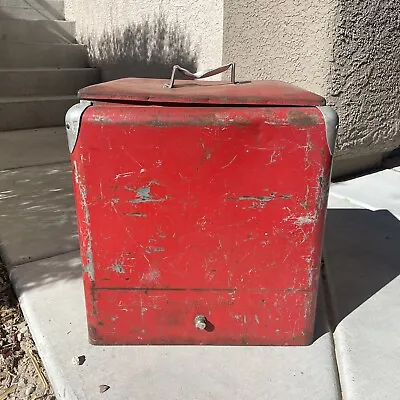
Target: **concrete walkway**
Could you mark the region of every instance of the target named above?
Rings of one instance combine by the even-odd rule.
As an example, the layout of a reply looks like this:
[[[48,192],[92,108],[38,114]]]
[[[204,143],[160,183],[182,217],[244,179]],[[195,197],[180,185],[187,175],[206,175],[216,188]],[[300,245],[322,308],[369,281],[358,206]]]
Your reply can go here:
[[[0,214],[2,250],[25,315],[56,393],[59,399],[163,399],[167,400],[252,399],[301,399],[326,400],[335,399],[364,400],[400,399],[398,372],[400,368],[400,299],[398,295],[400,288],[400,223],[400,169],[387,170],[333,185],[331,190],[325,244],[325,278],[319,298],[315,337],[313,344],[307,347],[203,347],[189,346],[95,347],[88,344],[71,181],[65,135],[57,129],[41,132],[44,141],[47,136],[53,141],[54,151],[43,151],[37,138],[24,131],[0,133],[5,158],[0,161]],[[87,358],[83,365],[74,365],[71,358],[82,355]],[[109,390],[100,394],[99,385],[109,385]],[[15,149],[31,149],[25,156]]]

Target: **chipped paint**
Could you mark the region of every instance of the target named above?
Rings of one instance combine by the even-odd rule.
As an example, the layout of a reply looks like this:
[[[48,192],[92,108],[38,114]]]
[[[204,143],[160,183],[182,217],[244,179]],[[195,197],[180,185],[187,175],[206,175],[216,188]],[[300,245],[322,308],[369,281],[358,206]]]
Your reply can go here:
[[[120,274],[126,273],[122,263],[120,262],[115,262],[115,263],[111,265],[108,269],[109,269]]]
[[[162,247],[155,247],[149,246],[145,248],[145,252],[149,254],[154,253],[163,252],[166,250]]]
[[[135,173],[133,171],[129,171],[131,172],[127,172],[118,174],[117,173],[114,179],[117,180],[121,178],[128,177],[132,175],[133,174]]]
[[[94,122],[97,124],[101,124],[101,125],[109,123],[112,123],[112,120],[108,117],[110,116],[98,114],[92,117]]]
[[[249,208],[264,208],[267,203],[276,199],[280,199],[287,200],[291,198],[293,196],[290,194],[286,194],[278,195],[275,193],[271,193],[271,195],[267,196],[257,196],[247,195],[236,197],[227,197],[227,200],[238,201],[252,201],[253,203],[251,207]]]
[[[210,160],[211,158],[212,150],[206,148],[204,143],[205,142],[201,141],[201,146],[203,150],[203,160]]]
[[[135,189],[132,188],[128,186],[125,186],[125,189],[136,192],[136,196],[137,198],[133,200],[128,200],[129,203],[152,203],[163,202],[169,198],[167,196],[162,198],[154,198],[151,193],[151,185],[154,184],[160,186],[160,184],[156,181],[150,181],[148,185]]]
[[[150,282],[157,281],[160,276],[160,271],[155,269],[151,269],[150,271],[142,275],[142,276],[141,280],[144,281]]]
[[[86,233],[85,237],[86,243],[86,265],[83,266],[83,271],[88,274],[90,280],[94,282],[94,265],[93,261],[92,240],[90,225],[90,218],[88,206],[87,201],[87,193],[86,188],[83,183],[79,174],[78,170],[78,166],[76,161],[74,161],[74,166],[75,180],[81,199],[81,205],[83,210],[84,216],[85,231]]]
[[[316,222],[316,216],[313,214],[309,214],[307,215],[303,215],[296,218],[294,223],[296,224],[294,225],[300,226],[310,224],[314,224],[312,223]]]

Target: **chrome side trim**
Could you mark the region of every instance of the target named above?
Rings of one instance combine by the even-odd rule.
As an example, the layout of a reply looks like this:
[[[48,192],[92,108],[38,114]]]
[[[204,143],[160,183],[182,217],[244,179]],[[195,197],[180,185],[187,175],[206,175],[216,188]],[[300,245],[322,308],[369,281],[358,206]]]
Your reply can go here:
[[[325,122],[326,132],[326,137],[331,156],[334,152],[334,151],[337,134],[338,129],[339,125],[339,118],[335,110],[329,106],[320,106],[316,108],[318,108],[321,112],[323,116]]]
[[[80,103],[76,104],[69,109],[66,114],[65,119],[65,124],[67,133],[68,143],[70,153],[72,153],[75,147],[78,137],[81,123],[81,119],[84,112],[88,107],[92,105],[92,102],[85,100],[81,100]]]

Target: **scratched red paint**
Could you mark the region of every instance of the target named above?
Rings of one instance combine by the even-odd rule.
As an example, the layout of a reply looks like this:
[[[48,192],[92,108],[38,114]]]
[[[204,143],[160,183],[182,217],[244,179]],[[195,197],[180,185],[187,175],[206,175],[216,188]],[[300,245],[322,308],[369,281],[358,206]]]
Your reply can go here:
[[[95,344],[235,344],[301,345],[310,343],[312,339],[323,230],[330,174],[331,156],[327,143],[323,116],[317,107],[245,107],[192,105],[184,107],[174,104],[154,105],[96,102],[84,112],[77,145],[71,155],[74,177],[90,341]],[[195,329],[194,320],[197,315],[205,315],[208,321],[207,330]]]

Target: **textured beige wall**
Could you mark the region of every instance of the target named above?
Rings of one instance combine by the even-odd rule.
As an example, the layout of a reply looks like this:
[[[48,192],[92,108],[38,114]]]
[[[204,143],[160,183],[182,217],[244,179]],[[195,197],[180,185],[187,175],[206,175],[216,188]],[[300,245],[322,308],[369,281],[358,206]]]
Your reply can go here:
[[[221,64],[222,58],[223,0],[150,0],[93,0],[89,1],[75,0],[65,0],[65,14],[67,20],[76,21],[77,37],[79,41],[88,45],[93,64],[102,68],[105,80],[125,76],[164,77],[170,75],[172,64],[181,63],[194,70]]]
[[[338,141],[341,157],[352,157],[356,154],[362,156],[392,150],[400,145],[400,0],[340,0],[338,4],[335,25],[335,34],[333,46],[333,59],[328,90],[328,99],[336,108],[342,120],[342,131]]]
[[[328,81],[330,65],[332,58],[333,28],[334,28],[336,0],[319,1],[309,0],[298,1],[294,0],[249,0],[245,1],[231,0],[224,0],[224,44],[223,55],[224,61],[235,61],[237,65],[237,74],[239,78],[252,79],[277,79],[291,82],[314,91],[320,94],[326,94],[326,82]]]
[[[400,59],[398,50],[400,46],[399,24],[400,16],[400,0],[245,0],[112,0],[65,0],[66,18],[76,21],[78,39],[88,45],[93,63],[102,68],[104,79],[111,79],[123,76],[168,77],[173,64],[178,63],[195,70],[216,66],[224,62],[236,61],[238,79],[278,79],[290,82],[325,96],[338,111],[341,121],[335,160],[344,160],[344,173],[381,160],[379,154],[387,153],[400,145]]]
[[[335,106],[341,119],[341,126],[337,143],[336,160],[360,158],[360,164],[368,163],[369,155],[390,151],[400,145],[399,125],[400,121],[400,59],[398,50],[400,46],[399,24],[400,16],[400,2],[396,0],[329,0],[325,1],[305,0],[250,0],[246,1],[224,0],[224,36],[223,61],[236,61],[239,78],[251,79],[278,79],[288,81],[326,96],[329,103]],[[360,168],[356,164],[346,164],[345,169]]]

